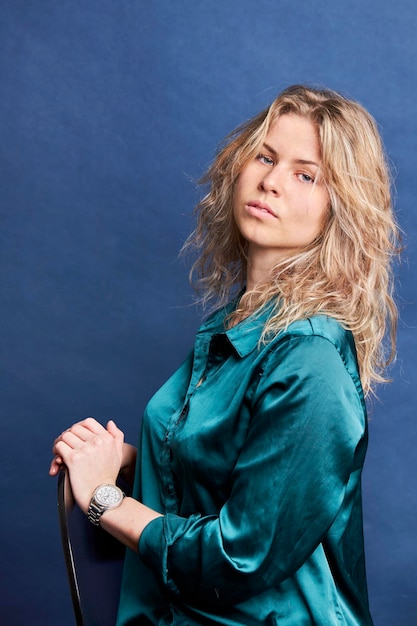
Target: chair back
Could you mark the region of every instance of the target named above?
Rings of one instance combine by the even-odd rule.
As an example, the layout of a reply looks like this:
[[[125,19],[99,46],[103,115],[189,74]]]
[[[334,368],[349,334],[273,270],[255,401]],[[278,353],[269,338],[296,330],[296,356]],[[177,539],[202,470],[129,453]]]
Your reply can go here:
[[[76,622],[77,626],[114,626],[116,620],[125,550],[124,546],[101,528],[95,526],[90,523],[75,502],[72,492],[68,471],[64,468],[60,473],[58,479],[58,510],[62,544]]]

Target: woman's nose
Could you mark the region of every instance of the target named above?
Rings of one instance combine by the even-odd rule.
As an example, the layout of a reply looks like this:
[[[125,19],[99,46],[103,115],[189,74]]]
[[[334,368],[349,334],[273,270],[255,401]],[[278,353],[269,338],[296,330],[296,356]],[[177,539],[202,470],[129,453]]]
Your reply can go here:
[[[277,167],[273,167],[264,174],[260,181],[260,187],[263,191],[275,194],[276,195],[280,194],[281,190],[281,183],[280,179],[281,177]]]

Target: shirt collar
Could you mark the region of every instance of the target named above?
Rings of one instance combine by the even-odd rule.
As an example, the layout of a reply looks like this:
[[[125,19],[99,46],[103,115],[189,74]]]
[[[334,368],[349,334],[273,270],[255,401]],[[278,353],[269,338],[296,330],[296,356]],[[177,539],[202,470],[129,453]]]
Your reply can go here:
[[[256,312],[235,326],[225,332],[226,335],[236,351],[242,359],[254,350],[258,344],[266,322],[271,312],[272,306],[268,305],[260,311]]]
[[[259,341],[266,322],[273,308],[273,303],[271,302],[266,305],[259,311],[257,311],[235,326],[228,330],[225,330],[224,325],[225,318],[232,312],[236,305],[236,300],[214,313],[201,327],[200,332],[204,333],[208,333],[212,336],[215,334],[225,334],[237,353],[242,358],[246,356],[255,349]]]

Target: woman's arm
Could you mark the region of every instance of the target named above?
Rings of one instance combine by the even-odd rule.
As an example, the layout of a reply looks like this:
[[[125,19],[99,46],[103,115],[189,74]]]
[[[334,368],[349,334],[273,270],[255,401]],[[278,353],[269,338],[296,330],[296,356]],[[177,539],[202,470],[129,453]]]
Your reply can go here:
[[[136,449],[128,444],[124,444],[124,434],[111,420],[105,428],[92,417],[75,424],[69,429],[63,432],[55,441],[53,447],[54,458],[51,464],[50,475],[56,475],[63,463],[68,469],[74,498],[82,511],[86,514],[94,491],[100,484],[115,484],[119,471],[127,479],[132,478],[136,459]],[[128,496],[117,509],[105,511],[101,517],[100,525],[127,546],[136,551],[141,533],[146,525],[161,514],[151,510]]]

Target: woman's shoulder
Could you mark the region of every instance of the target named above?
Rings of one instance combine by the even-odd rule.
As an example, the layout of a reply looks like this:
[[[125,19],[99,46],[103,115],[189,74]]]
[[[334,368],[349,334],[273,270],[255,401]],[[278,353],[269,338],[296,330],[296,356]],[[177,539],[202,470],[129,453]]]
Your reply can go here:
[[[324,315],[316,315],[308,318],[295,321],[291,323],[280,336],[294,336],[298,335],[311,336],[318,336],[328,340],[332,343],[339,344],[346,342],[353,344],[353,336],[350,330],[345,327],[336,319],[330,316]]]
[[[282,361],[282,359],[303,363],[307,371],[311,367],[323,367],[331,373],[338,374],[341,368],[347,371],[357,387],[360,387],[359,375],[355,343],[352,333],[334,318],[326,315],[316,315],[309,318],[295,321],[277,336],[270,345],[271,361],[274,361],[273,353],[277,354],[275,360]]]

